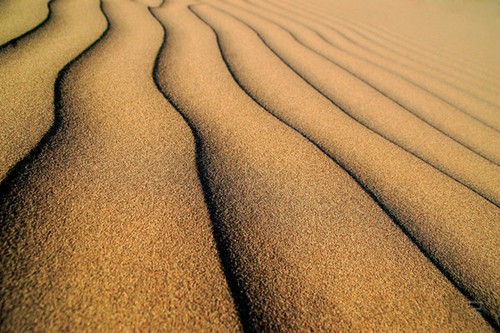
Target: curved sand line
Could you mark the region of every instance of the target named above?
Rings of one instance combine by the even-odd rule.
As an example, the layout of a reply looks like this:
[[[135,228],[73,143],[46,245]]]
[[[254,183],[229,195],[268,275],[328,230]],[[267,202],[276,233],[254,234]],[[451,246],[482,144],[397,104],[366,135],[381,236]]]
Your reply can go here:
[[[489,297],[500,288],[494,277],[500,275],[497,244],[499,240],[493,221],[500,219],[500,210],[417,159],[385,141],[347,116],[294,73],[269,50],[252,30],[233,18],[211,8],[195,6],[196,11],[216,30],[229,67],[246,91],[278,117],[320,146],[330,156],[338,162],[380,202],[413,237],[420,245],[429,244],[423,249],[451,276],[452,280],[474,299],[488,305],[486,312],[492,317],[498,317],[496,311],[498,304]],[[444,203],[442,197],[449,198]]]
[[[15,43],[21,38],[35,30],[42,25],[48,20],[50,14],[49,5],[50,0],[2,0],[0,3],[0,20],[1,24],[0,35],[0,48],[9,43]]]
[[[430,46],[422,43],[417,47],[411,47],[400,45],[405,42],[409,43],[419,36],[412,35],[412,38],[400,36],[395,39],[386,37],[388,32],[384,34],[380,25],[376,28],[366,26],[366,22],[352,22],[345,17],[349,14],[328,11],[333,16],[349,29],[374,43],[385,47],[385,51],[392,52],[403,56],[403,59],[417,61],[418,66],[435,70],[442,70],[445,75],[456,77],[459,81],[456,83],[461,84],[464,80],[471,81],[485,89],[484,83],[487,82],[498,87],[500,83],[494,73],[498,69],[490,68],[486,69],[484,62],[479,68],[477,64],[462,64],[454,63],[464,60],[461,55],[454,54],[454,55],[441,56],[433,55],[436,49],[435,45],[432,52],[423,53],[422,49]],[[298,4],[296,1],[289,6],[298,7],[303,11],[310,12],[311,4]],[[451,57],[453,59],[452,63],[445,61]],[[332,19],[322,15],[324,19]],[[414,57],[418,57],[422,60],[419,61]],[[385,39],[386,43],[382,44]],[[472,73],[469,69],[473,69]],[[372,36],[371,38],[367,34]]]
[[[410,85],[405,80],[400,80],[396,77],[391,77],[376,68],[369,68],[369,64],[365,63],[361,64],[347,55],[343,55],[341,50],[335,50],[315,33],[302,27],[301,25],[282,18],[269,12],[259,11],[242,3],[238,7],[248,11],[275,24],[288,31],[300,44],[323,57],[331,61],[360,79],[419,118],[479,155],[496,164],[500,163],[500,152],[497,148],[500,144],[500,136],[498,132],[477,122],[465,114],[436,99]],[[359,76],[360,71],[363,75]]]
[[[163,29],[144,6],[127,1],[106,1],[103,6],[111,21],[110,30],[98,44],[66,69],[57,82],[57,102],[60,122],[55,132],[29,164],[9,180],[9,188],[3,187],[0,213],[2,222],[1,273],[1,331],[7,331],[103,331],[238,331],[240,326],[226,282],[218,260],[212,236],[211,225],[195,167],[194,142],[189,128],[157,89],[151,77],[155,57],[163,37]]]
[[[188,11],[186,2],[169,2],[154,12],[167,29],[167,46],[160,58],[158,78],[165,92],[195,128],[201,144],[202,168],[210,190],[209,201],[214,203],[216,220],[222,243],[230,255],[229,264],[241,291],[237,301],[243,306],[242,319],[247,331],[341,330],[423,328],[488,330],[481,318],[472,312],[462,297],[348,175],[304,138],[269,114],[244,93],[231,76],[221,56],[217,40],[210,28]],[[384,309],[380,308],[380,299],[386,300]]]
[[[159,7],[162,5],[165,0],[134,0],[135,2],[140,3],[146,6],[151,7],[155,7],[153,8]]]
[[[495,77],[493,73],[489,72],[484,72],[487,68],[477,68],[476,71],[481,73],[482,77],[468,73],[469,66],[462,64],[457,67],[456,62],[461,59],[461,55],[455,55],[452,62],[445,60],[451,57],[437,57],[434,62],[432,58],[421,53],[421,48],[413,49],[402,46],[400,43],[405,42],[401,38],[390,40],[380,31],[374,28],[367,27],[362,25],[364,22],[358,22],[347,19],[348,13],[342,13],[337,6],[335,11],[328,11],[330,16],[320,15],[323,19],[333,21],[345,27],[346,31],[358,36],[358,40],[365,40],[370,44],[374,44],[374,47],[379,48],[382,53],[392,54],[404,61],[410,64],[410,67],[416,67],[428,72],[426,74],[440,76],[443,81],[452,80],[454,84],[464,87],[466,86],[466,90],[473,90],[481,96],[484,95],[487,99],[491,98],[493,103],[498,106],[499,98],[491,88],[492,85],[498,87],[500,82],[494,83]],[[311,5],[297,4],[296,1],[294,6],[310,13],[314,16],[314,13],[310,11]]]
[[[337,45],[339,40],[344,40],[343,47],[347,47],[359,57],[366,61],[408,81],[447,103],[498,131],[500,130],[500,118],[499,113],[500,109],[494,105],[469,94],[467,90],[450,86],[444,82],[434,79],[428,75],[423,75],[416,70],[415,66],[401,65],[390,59],[387,59],[379,53],[374,53],[363,46],[354,44],[354,40],[339,32],[338,28],[326,23],[321,20],[318,25],[318,20],[306,19],[314,26],[314,30],[321,34],[324,39],[333,45]],[[304,20],[303,14],[300,13],[301,20]],[[288,12],[291,9],[287,8]]]
[[[335,26],[329,25],[334,32],[329,39],[333,42],[337,40],[339,36],[348,41],[368,60],[375,56],[378,65],[386,68],[386,70],[397,73],[415,84],[425,87],[431,92],[436,91],[436,94],[449,103],[470,113],[479,114],[483,108],[489,111],[499,111],[500,101],[498,94],[498,90],[493,89],[496,85],[486,78],[474,78],[472,82],[466,78],[456,76],[457,71],[447,72],[444,71],[445,65],[439,65],[428,67],[426,59],[418,61],[409,55],[402,54],[397,52],[393,54],[388,46],[381,43],[374,37],[369,37],[353,28],[349,27]],[[359,41],[360,38],[366,42]],[[474,104],[478,104],[477,108]]]
[[[6,176],[7,172],[37,144],[50,127],[54,118],[53,104],[54,94],[54,82],[60,69],[98,38],[104,31],[106,23],[99,6],[99,0],[56,0],[51,5],[51,19],[37,30],[18,41],[16,45],[10,45],[0,50],[0,62],[2,66],[0,73],[0,101],[0,170],[0,181]]]
[[[343,110],[369,128],[389,139],[413,154],[417,156],[497,205],[500,203],[500,198],[498,172],[499,167],[478,156],[420,120],[370,87],[323,58],[298,44],[288,32],[269,22],[248,12],[231,7],[226,9],[232,13],[238,12],[237,16],[256,30],[265,39],[267,44],[311,84],[333,101]]]
[[[274,23],[290,32],[297,41],[306,47],[328,59],[368,84],[386,96],[434,127],[438,129],[458,142],[482,156],[496,163],[500,163],[500,153],[497,148],[500,140],[499,132],[478,121],[467,114],[460,111],[426,90],[396,75],[387,72],[384,68],[366,61],[340,47],[335,46],[331,44],[315,31],[305,26],[300,22],[282,15],[278,12],[269,10],[265,11],[252,6],[241,3],[242,7],[249,11]]]
[[[485,59],[480,60],[474,56],[470,59],[460,51],[450,49],[449,45],[443,45],[442,41],[429,39],[429,36],[424,36],[420,34],[413,34],[411,37],[403,34],[403,32],[394,30],[395,27],[390,27],[384,26],[385,21],[381,21],[375,16],[376,22],[368,22],[367,16],[358,18],[356,23],[362,27],[362,23],[379,38],[386,39],[390,42],[397,44],[408,44],[409,46],[402,45],[401,47],[412,53],[421,53],[424,58],[434,58],[442,64],[446,65],[455,70],[462,71],[466,71],[470,69],[477,72],[490,79],[496,79],[498,84],[500,83],[497,78],[500,73],[497,66]],[[455,59],[452,64],[443,61],[451,58]],[[347,9],[352,14],[352,1]],[[412,10],[409,15],[415,14]],[[308,2],[309,6],[312,3]]]
[[[458,90],[463,94],[471,94],[479,99],[489,103],[498,108],[500,104],[500,98],[497,92],[491,89],[489,85],[485,84],[485,80],[489,81],[487,77],[480,79],[476,77],[462,77],[456,75],[461,71],[453,70],[446,71],[446,64],[433,65],[428,57],[418,57],[418,52],[403,52],[397,49],[397,43],[383,43],[383,38],[367,29],[358,28],[358,25],[352,22],[348,22],[338,13],[333,12],[327,17],[318,13],[325,21],[323,22],[335,23],[335,30],[345,38],[367,51],[372,51],[388,61],[395,61],[404,67],[421,73],[425,73],[426,77],[432,77]],[[308,10],[311,6],[297,5],[293,7],[311,13]],[[468,84],[472,78],[474,83]]]

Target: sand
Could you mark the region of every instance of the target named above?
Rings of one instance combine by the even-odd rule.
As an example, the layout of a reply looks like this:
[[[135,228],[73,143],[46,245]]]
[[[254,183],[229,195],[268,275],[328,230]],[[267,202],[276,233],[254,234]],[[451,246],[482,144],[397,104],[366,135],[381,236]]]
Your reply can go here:
[[[4,40],[19,39],[0,48],[0,220],[2,224],[0,258],[0,328],[1,332],[40,331],[305,332],[415,331],[420,332],[485,332],[497,330],[500,322],[500,239],[499,112],[498,47],[486,47],[493,34],[480,35],[486,28],[500,31],[499,19],[486,4],[439,5],[431,2],[391,1],[384,7],[378,0],[363,1],[189,0],[53,0],[48,16],[46,2],[28,5],[4,0],[0,5],[12,9],[19,23],[0,24]]]
[[[56,132],[42,147],[39,155],[20,171],[9,187],[8,199],[2,203],[2,213],[11,217],[2,236],[3,245],[2,264],[3,327],[10,331],[20,331],[28,326],[40,331],[55,330],[124,331],[130,329],[164,331],[174,327],[187,331],[206,329],[236,331],[239,326],[232,299],[217,256],[210,227],[210,223],[195,165],[195,145],[189,128],[178,113],[166,102],[151,78],[154,59],[163,40],[163,30],[145,7],[131,2],[109,1],[103,4],[111,26],[105,36],[96,46],[68,68],[57,87],[60,123]]]
[[[0,21],[2,25],[2,29],[0,31],[0,46],[8,43],[13,42],[17,39],[21,38],[32,30],[43,24],[49,18],[48,0],[4,0],[0,2]]]
[[[106,21],[100,10],[98,0],[58,0],[51,3],[51,14],[49,19],[45,24],[14,44],[8,44],[0,49],[0,61],[2,68],[0,75],[0,100],[0,152],[0,180],[4,179],[8,171],[34,148],[52,125],[54,120],[54,85],[58,72],[69,62],[93,43],[105,31]]]
[[[496,131],[472,116],[455,108],[429,89],[424,86],[413,83],[401,76],[397,71],[393,71],[382,64],[393,64],[382,57],[372,54],[364,57],[368,52],[350,39],[339,33],[332,35],[335,30],[330,30],[312,20],[305,20],[301,17],[282,14],[291,14],[281,12],[261,1],[255,3],[260,5],[259,15],[269,19],[287,29],[299,42],[330,61],[359,78],[384,95],[415,115],[420,119],[482,156],[496,163],[500,160],[499,151],[495,148],[499,143]],[[259,7],[253,7],[246,6],[247,10],[259,10]],[[238,5],[245,5],[242,1]],[[373,61],[374,56],[378,61]],[[302,22],[306,21],[306,27]]]

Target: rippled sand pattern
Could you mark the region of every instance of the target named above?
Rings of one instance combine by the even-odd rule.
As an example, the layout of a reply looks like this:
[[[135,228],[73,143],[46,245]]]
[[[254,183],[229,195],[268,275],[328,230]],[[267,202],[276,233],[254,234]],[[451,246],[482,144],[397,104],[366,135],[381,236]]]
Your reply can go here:
[[[179,332],[495,332],[500,326],[500,45],[500,5],[490,1],[350,0],[54,0],[24,1],[0,0],[0,331]]]

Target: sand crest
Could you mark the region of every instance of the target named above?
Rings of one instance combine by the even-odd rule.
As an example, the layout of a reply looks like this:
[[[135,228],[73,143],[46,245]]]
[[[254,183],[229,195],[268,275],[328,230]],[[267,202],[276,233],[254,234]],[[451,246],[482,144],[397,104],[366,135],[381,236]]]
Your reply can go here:
[[[500,240],[498,230],[500,219],[500,48],[495,39],[500,33],[500,21],[491,2],[385,0],[126,0],[2,0],[0,10],[0,332],[48,331],[261,332],[494,332],[500,328]]]
[[[163,29],[144,6],[127,1],[106,1],[103,7],[110,21],[110,28],[102,40],[66,70],[57,87],[59,125],[57,131],[43,147],[39,155],[11,180],[7,197],[2,200],[2,218],[4,231],[2,235],[2,331],[20,331],[32,326],[36,331],[125,331],[129,330],[178,331],[237,331],[240,325],[216,252],[210,226],[210,220],[196,172],[195,145],[189,128],[156,88],[151,76],[154,59],[163,40]]]

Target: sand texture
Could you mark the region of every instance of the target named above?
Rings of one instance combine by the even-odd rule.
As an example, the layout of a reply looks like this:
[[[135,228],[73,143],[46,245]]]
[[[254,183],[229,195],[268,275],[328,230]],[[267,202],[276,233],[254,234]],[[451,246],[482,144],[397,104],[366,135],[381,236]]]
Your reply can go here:
[[[80,0],[0,1],[0,331],[167,332],[495,332],[500,326],[500,47],[500,8],[495,2],[382,0]]]

